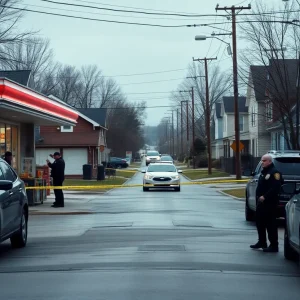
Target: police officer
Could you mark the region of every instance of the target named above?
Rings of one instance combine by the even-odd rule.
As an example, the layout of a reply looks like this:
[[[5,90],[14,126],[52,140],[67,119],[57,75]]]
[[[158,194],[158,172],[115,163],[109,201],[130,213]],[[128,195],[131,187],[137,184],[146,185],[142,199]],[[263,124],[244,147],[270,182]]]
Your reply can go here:
[[[261,158],[262,166],[262,170],[258,180],[258,185],[256,191],[256,199],[257,203],[256,214],[256,223],[258,235],[258,241],[256,244],[249,246],[253,249],[257,249],[262,248],[264,252],[278,252],[278,232],[276,220],[277,204],[278,206],[279,196],[280,190],[283,183],[282,175],[275,167],[272,161],[272,157],[267,154]],[[266,230],[267,230],[270,243],[269,247],[267,247]]]
[[[52,164],[48,159],[47,162],[48,165],[51,169],[51,176],[53,179],[53,186],[62,186],[65,178],[65,163],[59,152],[55,152],[54,155],[50,154],[50,157],[54,158],[55,160]],[[55,198],[55,202],[53,203],[52,207],[64,207],[64,199],[63,190],[61,189],[54,189]]]

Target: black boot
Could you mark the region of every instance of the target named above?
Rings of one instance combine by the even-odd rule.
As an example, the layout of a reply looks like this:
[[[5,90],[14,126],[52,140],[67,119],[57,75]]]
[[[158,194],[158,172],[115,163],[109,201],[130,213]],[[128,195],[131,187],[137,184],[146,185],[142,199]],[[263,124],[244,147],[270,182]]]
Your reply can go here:
[[[263,250],[263,252],[274,253],[279,252],[279,250],[278,246],[274,246],[270,245],[269,247],[265,247]]]
[[[251,245],[250,244],[250,248],[253,249],[267,248],[267,243],[256,242],[258,243]]]

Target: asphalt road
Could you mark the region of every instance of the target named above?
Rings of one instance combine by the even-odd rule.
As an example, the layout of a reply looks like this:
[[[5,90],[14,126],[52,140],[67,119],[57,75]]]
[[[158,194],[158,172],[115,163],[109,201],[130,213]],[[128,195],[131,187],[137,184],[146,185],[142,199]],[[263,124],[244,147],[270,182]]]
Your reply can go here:
[[[24,249],[12,250],[8,242],[0,245],[0,298],[5,300],[16,299],[28,300],[69,299],[126,299],[130,300],[167,299],[177,300],[190,299],[226,299],[298,299],[300,294],[300,270],[297,264],[285,260],[283,256],[283,229],[280,227],[280,252],[276,254],[269,254],[249,249],[249,245],[258,241],[254,224],[244,222],[244,203],[219,194],[212,188],[205,186],[183,186],[181,193],[170,191],[157,191],[143,192],[141,188],[118,189],[103,195],[91,196],[95,214],[91,215],[61,216],[31,216],[30,221],[28,246]],[[128,184],[142,182],[142,174],[138,174]]]

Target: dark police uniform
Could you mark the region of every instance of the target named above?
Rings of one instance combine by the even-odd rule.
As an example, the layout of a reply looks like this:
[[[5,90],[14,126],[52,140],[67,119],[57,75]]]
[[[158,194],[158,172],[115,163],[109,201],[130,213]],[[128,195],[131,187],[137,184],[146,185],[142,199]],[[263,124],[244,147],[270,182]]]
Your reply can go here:
[[[53,179],[53,186],[62,186],[65,178],[65,163],[62,157],[61,157],[57,159],[52,163],[49,162],[48,165],[51,169],[51,176]],[[64,197],[62,189],[54,189],[55,198],[55,202],[54,206],[58,206],[63,207],[64,205]]]
[[[259,240],[257,244],[250,247],[252,248],[265,248],[264,251],[269,252],[278,252],[278,232],[276,220],[277,215],[277,208],[279,200],[279,195],[283,182],[282,175],[275,167],[273,163],[268,166],[269,167],[263,168],[258,181],[258,185],[256,191],[256,199],[257,203],[256,214],[256,223],[258,234]],[[268,238],[270,242],[270,247],[267,249],[266,229],[268,233]],[[259,199],[262,195],[265,199],[262,203]]]

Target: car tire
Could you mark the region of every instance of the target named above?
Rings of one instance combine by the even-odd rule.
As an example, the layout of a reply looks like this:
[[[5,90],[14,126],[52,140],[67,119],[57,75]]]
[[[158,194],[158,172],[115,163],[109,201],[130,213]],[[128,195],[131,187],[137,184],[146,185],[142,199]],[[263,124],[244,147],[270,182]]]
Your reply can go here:
[[[250,209],[248,202],[248,195],[246,191],[245,209],[245,217],[246,221],[254,221],[255,219],[255,213],[254,211]]]
[[[25,247],[27,243],[28,225],[28,218],[27,214],[25,210],[23,210],[20,226],[19,230],[10,238],[12,248],[20,248]]]
[[[291,247],[289,239],[287,225],[285,226],[284,241],[284,256],[287,260],[296,261],[299,259],[299,256],[297,252]]]
[[[145,187],[143,187],[143,190],[144,192],[149,191],[149,188]]]
[[[181,188],[179,187],[177,187],[176,186],[175,191],[180,192],[181,190]]]

